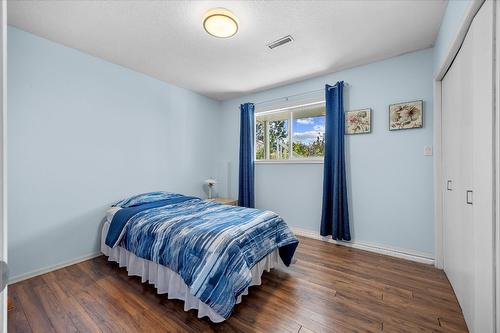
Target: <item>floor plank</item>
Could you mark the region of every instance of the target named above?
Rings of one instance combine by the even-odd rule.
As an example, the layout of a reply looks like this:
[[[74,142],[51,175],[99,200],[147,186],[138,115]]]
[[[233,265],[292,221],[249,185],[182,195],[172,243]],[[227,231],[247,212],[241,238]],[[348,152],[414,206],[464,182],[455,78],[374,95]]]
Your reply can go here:
[[[12,301],[13,309],[9,312],[8,321],[8,332],[14,332],[12,331],[27,333],[31,333],[32,331],[22,306],[17,295],[17,289],[20,285],[16,286],[9,287],[9,292],[14,295],[11,297]]]
[[[157,295],[155,287],[140,282],[140,278],[128,276],[126,270],[102,256],[27,280],[9,286],[8,291],[14,303],[14,309],[8,313],[8,332],[295,332],[468,332],[461,310],[451,287],[443,271],[430,266],[301,237],[296,264],[285,270],[274,270],[263,275],[261,286],[251,287],[249,295],[243,297],[243,302],[236,306],[231,317],[223,323],[213,324],[206,318],[198,319],[196,310],[184,312],[182,301],[168,299],[167,295]]]

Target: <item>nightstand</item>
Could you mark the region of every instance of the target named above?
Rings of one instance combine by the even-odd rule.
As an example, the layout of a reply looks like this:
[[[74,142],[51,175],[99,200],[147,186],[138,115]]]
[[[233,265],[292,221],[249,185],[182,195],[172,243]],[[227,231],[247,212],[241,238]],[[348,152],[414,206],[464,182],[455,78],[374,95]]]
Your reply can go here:
[[[208,201],[212,201],[226,205],[230,205],[237,206],[238,204],[238,200],[233,199],[221,198],[220,197],[216,198],[208,199]]]

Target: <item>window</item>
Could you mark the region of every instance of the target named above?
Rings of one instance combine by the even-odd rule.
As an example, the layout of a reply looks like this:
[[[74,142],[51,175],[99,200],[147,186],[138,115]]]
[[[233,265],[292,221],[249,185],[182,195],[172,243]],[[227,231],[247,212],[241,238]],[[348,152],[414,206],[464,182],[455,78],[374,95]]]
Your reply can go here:
[[[257,113],[256,118],[255,136],[256,140],[255,157],[256,161],[291,161],[322,160],[324,153],[325,109],[324,101],[303,106],[293,107],[272,111]]]

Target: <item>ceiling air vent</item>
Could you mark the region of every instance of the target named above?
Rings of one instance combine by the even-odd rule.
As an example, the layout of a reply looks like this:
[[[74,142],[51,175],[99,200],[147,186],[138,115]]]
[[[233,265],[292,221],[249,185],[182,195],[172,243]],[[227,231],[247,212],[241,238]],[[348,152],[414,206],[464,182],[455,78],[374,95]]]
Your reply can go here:
[[[271,49],[273,49],[280,46],[293,41],[293,38],[289,35],[287,36],[286,36],[270,43],[267,46]]]

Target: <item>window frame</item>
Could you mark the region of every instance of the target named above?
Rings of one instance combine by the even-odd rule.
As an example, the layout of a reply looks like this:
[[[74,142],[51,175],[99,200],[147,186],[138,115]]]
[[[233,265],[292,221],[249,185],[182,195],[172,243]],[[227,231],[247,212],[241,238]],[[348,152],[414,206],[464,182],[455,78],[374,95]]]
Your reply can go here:
[[[294,121],[293,110],[309,106],[315,106],[322,105],[326,108],[325,100],[318,101],[304,104],[293,105],[285,107],[258,112],[255,112],[254,117],[254,153],[253,155],[254,163],[259,164],[324,164],[324,156],[318,157],[313,157],[297,158],[293,156],[293,119]],[[257,130],[256,132],[257,124],[257,116],[265,114],[276,114],[279,113],[287,113],[288,127],[288,141],[289,153],[287,159],[257,159]],[[267,146],[265,152],[269,149]]]

